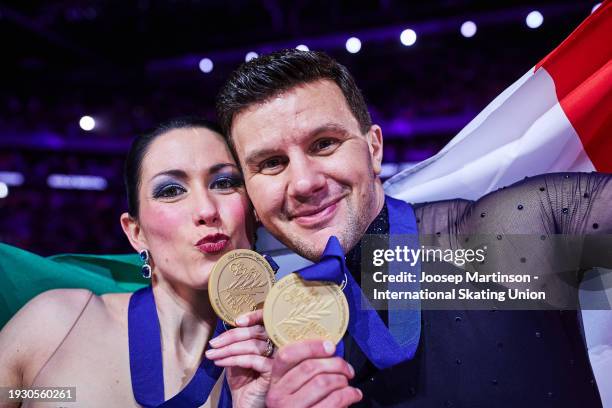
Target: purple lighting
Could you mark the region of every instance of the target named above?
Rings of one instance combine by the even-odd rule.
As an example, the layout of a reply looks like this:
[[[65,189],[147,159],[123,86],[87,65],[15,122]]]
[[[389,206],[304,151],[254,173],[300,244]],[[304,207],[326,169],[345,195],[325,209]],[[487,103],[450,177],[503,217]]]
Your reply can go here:
[[[47,179],[47,183],[51,188],[62,189],[91,190],[105,190],[107,186],[107,181],[103,177],[84,175],[51,174]]]

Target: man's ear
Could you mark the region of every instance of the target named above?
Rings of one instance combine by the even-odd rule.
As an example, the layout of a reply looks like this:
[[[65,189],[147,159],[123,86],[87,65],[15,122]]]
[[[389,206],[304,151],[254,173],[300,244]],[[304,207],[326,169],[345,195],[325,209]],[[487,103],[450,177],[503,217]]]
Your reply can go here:
[[[367,140],[370,154],[371,163],[375,174],[380,176],[382,163],[383,153],[383,139],[381,127],[377,125],[372,125],[366,135]]]
[[[133,218],[126,212],[121,215],[120,220],[122,228],[125,234],[133,248],[138,252],[144,249],[148,249],[148,245],[140,227],[137,221]]]

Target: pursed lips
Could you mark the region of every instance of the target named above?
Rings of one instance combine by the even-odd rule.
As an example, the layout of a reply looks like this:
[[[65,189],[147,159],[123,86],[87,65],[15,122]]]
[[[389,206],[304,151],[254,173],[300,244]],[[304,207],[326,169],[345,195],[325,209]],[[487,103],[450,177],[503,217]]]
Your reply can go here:
[[[201,251],[208,254],[212,254],[217,253],[221,251],[226,247],[229,242],[229,238],[227,235],[220,233],[213,233],[215,234],[210,234],[204,237],[197,242],[195,246]]]

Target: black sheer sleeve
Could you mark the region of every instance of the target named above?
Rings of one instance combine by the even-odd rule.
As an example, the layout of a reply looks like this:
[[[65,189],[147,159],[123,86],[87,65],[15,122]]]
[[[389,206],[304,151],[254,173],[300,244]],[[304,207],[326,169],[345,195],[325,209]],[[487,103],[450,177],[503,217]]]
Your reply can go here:
[[[433,234],[468,235],[477,233],[488,234],[608,234],[612,234],[612,175],[599,173],[556,173],[528,178],[513,185],[491,193],[474,202],[463,200],[451,200],[416,205],[415,209],[422,233]]]
[[[499,252],[489,267],[493,270],[524,270],[557,276],[565,274],[561,279],[577,288],[585,270],[594,267],[612,268],[612,175],[599,173],[558,173],[531,177],[487,195],[476,201],[452,200],[414,205],[420,234],[432,236],[440,247],[452,249],[483,246],[488,243],[495,244]]]

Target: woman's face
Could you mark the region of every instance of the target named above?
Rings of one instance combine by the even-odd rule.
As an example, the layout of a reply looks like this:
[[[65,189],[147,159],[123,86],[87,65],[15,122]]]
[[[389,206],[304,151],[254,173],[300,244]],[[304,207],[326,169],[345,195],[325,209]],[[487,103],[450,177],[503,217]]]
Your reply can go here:
[[[223,139],[219,134],[203,128],[174,129],[156,138],[151,144],[142,161],[139,194],[139,214],[138,227],[141,240],[151,254],[153,273],[172,283],[182,283],[194,288],[206,289],[212,266],[222,255],[231,250],[241,248],[250,248],[254,225],[253,214],[243,186],[243,179]]]

